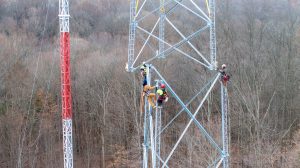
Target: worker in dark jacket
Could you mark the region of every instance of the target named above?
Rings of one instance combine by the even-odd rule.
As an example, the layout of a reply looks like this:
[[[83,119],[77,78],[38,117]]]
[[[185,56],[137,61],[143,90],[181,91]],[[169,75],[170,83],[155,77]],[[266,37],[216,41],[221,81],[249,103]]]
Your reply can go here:
[[[224,64],[220,67],[222,68],[218,71],[221,73],[221,80],[224,86],[226,86],[228,81],[229,81],[230,77],[226,72],[226,64]]]
[[[157,90],[158,98],[157,100],[158,106],[162,106],[163,103],[168,101],[168,95],[165,88],[165,84],[161,84],[159,89]]]

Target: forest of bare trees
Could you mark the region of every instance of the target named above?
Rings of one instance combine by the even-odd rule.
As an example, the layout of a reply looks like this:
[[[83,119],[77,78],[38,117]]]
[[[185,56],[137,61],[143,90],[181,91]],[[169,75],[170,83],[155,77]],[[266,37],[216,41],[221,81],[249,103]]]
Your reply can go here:
[[[218,54],[220,61],[227,64],[232,77],[228,86],[230,103],[230,128],[231,142],[230,161],[231,167],[258,168],[295,168],[300,167],[300,43],[300,0],[217,0],[217,32]],[[72,73],[74,160],[75,167],[138,167],[141,163],[141,150],[142,122],[140,114],[140,80],[138,74],[128,74],[124,68],[127,58],[129,11],[129,0],[71,0],[71,63]],[[46,0],[0,0],[0,168],[13,167],[49,168],[62,167],[63,161],[60,84],[58,1]],[[210,156],[198,152],[207,147],[196,140],[200,136],[191,130],[188,138],[184,140],[170,167],[196,167]],[[195,92],[194,84],[200,81],[199,73],[195,74],[185,67],[174,67],[163,69],[172,83],[178,87],[176,89],[183,98]],[[211,115],[204,109],[202,118],[206,121],[205,125],[214,133],[217,126],[218,108],[214,108]],[[174,142],[184,124],[180,118],[164,139],[165,144]],[[177,105],[171,105],[175,101],[171,98],[163,118],[171,118]],[[219,105],[218,92],[214,91],[215,106]],[[174,60],[168,59],[163,64],[175,65]],[[198,73],[204,70],[194,68]],[[178,76],[178,81],[172,77]],[[185,64],[190,63],[184,60]]]

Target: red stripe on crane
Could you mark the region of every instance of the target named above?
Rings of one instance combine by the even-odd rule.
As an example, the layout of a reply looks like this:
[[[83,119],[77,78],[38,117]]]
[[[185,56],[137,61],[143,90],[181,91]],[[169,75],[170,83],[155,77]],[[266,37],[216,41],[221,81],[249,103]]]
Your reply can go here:
[[[65,119],[71,119],[72,117],[72,106],[71,91],[70,64],[70,36],[69,32],[61,32],[60,37],[60,49],[61,49],[60,53],[61,73],[61,85],[62,105],[62,118]]]

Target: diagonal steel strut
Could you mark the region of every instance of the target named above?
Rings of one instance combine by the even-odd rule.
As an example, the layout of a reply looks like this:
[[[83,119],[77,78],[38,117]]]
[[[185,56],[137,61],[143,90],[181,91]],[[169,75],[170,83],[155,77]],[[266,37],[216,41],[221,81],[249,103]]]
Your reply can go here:
[[[169,53],[175,50],[181,53],[187,57],[206,67],[209,68],[207,65],[196,59],[190,56],[184,52],[177,48],[200,33],[209,27],[209,25],[206,25],[206,26],[200,29],[186,38],[187,39],[184,39],[174,45],[172,45],[162,40],[158,37],[152,34],[146,30],[138,26],[136,27],[138,28],[147,34],[148,34],[160,41],[161,41],[171,47],[168,48],[168,49],[161,53],[151,58],[144,62],[147,63],[148,63],[154,60],[155,59],[160,57],[161,55],[166,53],[169,52]],[[136,71],[141,65],[140,65],[136,67],[132,67],[132,72]],[[165,57],[167,56],[166,54]]]
[[[195,117],[200,109],[203,103],[201,101],[201,103],[198,107],[194,115],[191,112],[185,105],[175,92],[166,81],[163,77],[157,70],[154,66],[151,67],[161,79],[162,80],[163,80],[165,85],[166,85],[168,89],[175,98],[179,103],[185,110],[190,117],[192,122],[193,120],[196,125],[209,141],[220,153],[222,153],[222,149],[219,146],[209,134],[205,129],[199,122]],[[220,74],[219,73],[209,89],[203,100],[203,102],[206,100],[207,96],[210,92],[215,84],[218,80],[220,76]]]
[[[202,88],[199,92],[188,101],[185,106],[187,106],[201,94],[204,90],[205,89],[213,82],[217,75],[217,74],[211,79],[213,80],[211,80],[203,87]],[[166,125],[159,133],[159,134],[163,134],[162,133],[177,117],[184,111],[184,108],[182,108],[172,120],[167,124]]]
[[[199,50],[189,41],[186,42],[189,44],[189,45],[206,63],[211,66],[211,65]],[[175,30],[183,39],[187,39],[186,38],[178,29],[167,17],[166,19],[167,21]]]

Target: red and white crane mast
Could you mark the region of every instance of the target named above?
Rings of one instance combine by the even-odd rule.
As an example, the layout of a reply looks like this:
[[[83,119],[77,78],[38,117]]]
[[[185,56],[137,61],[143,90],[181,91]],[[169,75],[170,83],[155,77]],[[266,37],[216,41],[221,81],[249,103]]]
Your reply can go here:
[[[59,0],[59,11],[60,33],[60,53],[61,75],[61,85],[62,107],[62,111],[63,133],[63,138],[64,160],[64,168],[73,168],[73,156],[72,133],[72,104],[71,89],[70,66],[70,44],[69,21],[70,16],[69,13],[69,0]]]

